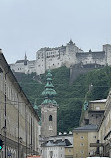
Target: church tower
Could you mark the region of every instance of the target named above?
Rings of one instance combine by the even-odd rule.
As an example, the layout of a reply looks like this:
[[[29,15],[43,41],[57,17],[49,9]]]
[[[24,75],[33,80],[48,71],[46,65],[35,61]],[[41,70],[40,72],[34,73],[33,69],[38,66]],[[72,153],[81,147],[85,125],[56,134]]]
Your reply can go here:
[[[24,64],[25,65],[27,65],[27,57],[25,52]]]
[[[44,137],[54,136],[57,135],[57,103],[54,99],[54,98],[56,94],[56,90],[55,92],[54,87],[52,83],[52,75],[49,69],[47,76],[46,74],[47,79],[47,83],[46,84],[45,89],[42,93],[42,96],[44,96],[44,100],[41,105],[41,136]]]

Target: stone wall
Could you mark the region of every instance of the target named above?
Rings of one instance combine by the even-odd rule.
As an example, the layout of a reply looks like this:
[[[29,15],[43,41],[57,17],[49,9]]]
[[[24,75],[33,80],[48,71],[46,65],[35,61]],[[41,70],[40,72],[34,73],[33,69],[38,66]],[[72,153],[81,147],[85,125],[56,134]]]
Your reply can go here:
[[[42,121],[41,130],[41,136],[43,137],[56,136],[57,134],[57,107],[55,106],[46,105],[48,106],[41,105],[41,123]],[[50,117],[51,115],[52,119],[50,121]]]
[[[104,65],[93,64],[89,64],[83,65],[82,63],[78,63],[80,64],[77,64],[73,66],[70,67],[70,83],[71,83],[77,79],[78,76],[79,78],[79,75],[84,74],[92,70],[104,67]]]

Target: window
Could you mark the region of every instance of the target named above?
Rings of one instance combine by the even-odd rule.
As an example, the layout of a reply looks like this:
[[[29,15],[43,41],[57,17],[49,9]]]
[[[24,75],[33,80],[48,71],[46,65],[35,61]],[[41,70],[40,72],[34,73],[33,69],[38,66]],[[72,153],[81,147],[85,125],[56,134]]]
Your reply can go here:
[[[82,154],[84,154],[84,151],[82,150],[79,152]]]
[[[49,121],[52,121],[52,115],[49,116]]]
[[[96,110],[100,110],[100,107],[96,107]]]
[[[84,136],[80,136],[80,139],[84,139]]]
[[[84,146],[84,144],[82,143],[80,143],[80,146]]]

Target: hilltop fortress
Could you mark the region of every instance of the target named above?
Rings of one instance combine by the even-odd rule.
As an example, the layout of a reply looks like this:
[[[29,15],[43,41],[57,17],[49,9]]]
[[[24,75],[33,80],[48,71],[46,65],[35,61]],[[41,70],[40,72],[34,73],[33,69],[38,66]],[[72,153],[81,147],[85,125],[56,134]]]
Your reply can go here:
[[[89,67],[95,68],[97,67],[101,67],[107,65],[111,65],[111,45],[109,44],[103,45],[103,50],[101,51],[93,52],[90,50],[87,52],[85,52],[79,48],[75,45],[71,39],[65,46],[64,46],[53,48],[47,48],[49,47],[42,48],[36,52],[36,60],[29,61],[27,58],[26,53],[25,55],[25,59],[23,60],[17,60],[16,63],[12,64],[10,64],[11,69],[16,72],[26,73],[26,74],[34,72],[36,72],[37,75],[44,74],[46,70],[58,68],[62,66],[70,67],[74,67],[77,65],[82,68]]]

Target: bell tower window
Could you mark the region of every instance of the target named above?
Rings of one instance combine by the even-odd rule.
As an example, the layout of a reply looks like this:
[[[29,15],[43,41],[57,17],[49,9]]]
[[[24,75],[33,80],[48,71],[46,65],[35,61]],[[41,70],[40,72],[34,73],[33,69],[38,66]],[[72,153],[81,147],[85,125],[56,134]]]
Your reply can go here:
[[[49,121],[52,121],[52,115],[49,116]]]

